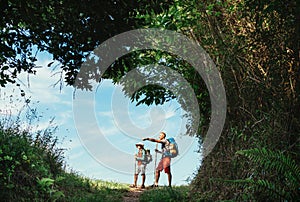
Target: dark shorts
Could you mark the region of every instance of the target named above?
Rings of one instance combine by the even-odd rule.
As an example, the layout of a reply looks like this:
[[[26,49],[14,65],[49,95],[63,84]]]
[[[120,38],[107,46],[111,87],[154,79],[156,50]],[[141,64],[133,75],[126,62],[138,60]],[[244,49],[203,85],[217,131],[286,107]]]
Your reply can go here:
[[[171,171],[170,165],[171,159],[170,157],[165,157],[161,159],[156,169],[157,171],[161,172],[163,169],[165,173],[170,173]]]

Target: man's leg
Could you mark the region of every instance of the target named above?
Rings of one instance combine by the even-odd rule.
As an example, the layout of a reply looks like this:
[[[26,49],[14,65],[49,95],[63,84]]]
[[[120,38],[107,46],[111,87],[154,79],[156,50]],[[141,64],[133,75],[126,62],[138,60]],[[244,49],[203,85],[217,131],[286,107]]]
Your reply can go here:
[[[163,169],[163,161],[161,160],[158,165],[156,169],[155,176],[155,181],[154,186],[158,186],[159,179],[160,177],[160,173]]]
[[[171,187],[172,175],[170,171],[168,174],[167,172],[168,178],[169,187]]]
[[[156,173],[155,178],[155,185],[158,185],[158,183],[160,176],[160,171],[158,170],[156,170],[156,171],[155,175]]]
[[[164,158],[164,170],[168,177],[168,181],[169,187],[171,187],[172,177],[171,171],[171,167],[170,162],[171,164],[171,159],[169,158]]]

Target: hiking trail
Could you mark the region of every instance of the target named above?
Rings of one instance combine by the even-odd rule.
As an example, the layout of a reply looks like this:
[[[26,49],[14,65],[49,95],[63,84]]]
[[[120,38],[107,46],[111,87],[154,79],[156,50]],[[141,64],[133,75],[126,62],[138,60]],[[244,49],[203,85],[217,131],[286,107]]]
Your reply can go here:
[[[123,197],[123,202],[139,202],[139,198],[143,191],[147,190],[146,189],[134,188],[130,188],[130,189]]]

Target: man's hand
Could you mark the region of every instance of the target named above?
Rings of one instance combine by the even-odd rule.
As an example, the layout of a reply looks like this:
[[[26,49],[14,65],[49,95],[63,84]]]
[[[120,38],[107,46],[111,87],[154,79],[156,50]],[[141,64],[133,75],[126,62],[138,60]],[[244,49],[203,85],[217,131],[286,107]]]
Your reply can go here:
[[[149,140],[149,138],[144,138],[141,140],[146,141],[144,140]]]

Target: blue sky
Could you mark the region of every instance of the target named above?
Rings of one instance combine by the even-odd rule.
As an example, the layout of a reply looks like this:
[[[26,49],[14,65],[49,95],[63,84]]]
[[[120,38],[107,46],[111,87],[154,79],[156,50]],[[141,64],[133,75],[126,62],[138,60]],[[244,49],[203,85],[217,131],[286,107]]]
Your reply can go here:
[[[179,104],[174,100],[161,106],[147,106],[143,105],[137,106],[122,94],[122,86],[115,86],[108,80],[101,82],[96,91],[90,92],[74,92],[74,88],[64,86],[60,92],[59,85],[52,87],[59,79],[60,74],[55,74],[60,69],[52,70],[46,66],[51,60],[51,56],[42,52],[38,56],[37,66],[42,66],[37,71],[36,76],[29,76],[29,84],[27,75],[24,74],[20,75],[20,79],[24,84],[23,88],[30,99],[42,117],[32,130],[42,129],[48,127],[50,118],[55,117],[54,123],[59,127],[56,134],[61,141],[60,146],[67,149],[65,154],[67,166],[67,169],[75,171],[82,175],[95,179],[100,179],[117,182],[128,183],[132,183],[133,179],[134,162],[133,155],[136,151],[135,144],[145,137],[158,137],[160,131],[165,131],[168,136],[175,137],[178,143],[180,151],[180,155],[172,160],[172,166],[173,180],[172,184],[177,185],[186,184],[186,179],[193,176],[200,164],[200,154],[196,152],[198,149],[198,144],[195,138],[184,136],[185,132],[185,120],[181,117],[185,112],[181,109]],[[0,91],[1,98],[0,109],[3,111],[8,108],[15,115],[21,106],[17,101],[11,103],[5,98],[4,94],[13,94],[16,99],[20,93],[18,90],[13,91],[12,85]],[[147,173],[146,186],[153,183],[154,161],[147,166]],[[154,158],[155,143],[149,142],[144,142],[146,148],[151,149]],[[161,174],[160,184],[167,184],[167,175]]]

